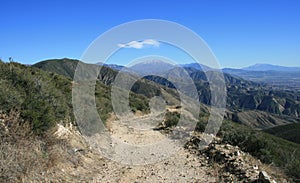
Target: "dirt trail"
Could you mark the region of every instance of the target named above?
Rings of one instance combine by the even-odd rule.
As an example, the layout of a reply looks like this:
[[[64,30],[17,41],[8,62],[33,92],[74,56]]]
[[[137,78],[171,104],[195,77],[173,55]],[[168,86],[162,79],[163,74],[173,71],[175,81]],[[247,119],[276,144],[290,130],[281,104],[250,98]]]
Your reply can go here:
[[[68,142],[64,148],[59,148],[59,145],[54,145],[49,153],[58,158],[55,164],[43,177],[44,182],[125,182],[207,182],[249,182],[257,180],[260,171],[267,171],[272,177],[280,174],[276,171],[265,166],[260,162],[252,157],[248,154],[243,152],[237,147],[226,144],[218,144],[218,139],[213,143],[204,151],[199,151],[197,144],[199,140],[206,138],[202,134],[194,133],[192,139],[186,144],[186,148],[180,147],[175,139],[171,140],[164,134],[153,129],[161,120],[161,114],[156,113],[144,116],[139,116],[125,117],[120,120],[112,119],[107,122],[108,130],[106,135],[98,134],[84,139],[80,133],[71,127],[59,126],[54,134],[58,139],[64,139]]]
[[[203,157],[193,154],[189,151],[172,143],[165,144],[169,142],[166,136],[157,131],[152,130],[159,121],[159,114],[152,114],[146,116],[138,117],[134,117],[130,119],[124,117],[122,120],[112,121],[109,122],[110,134],[113,139],[109,146],[121,146],[121,148],[115,148],[114,150],[117,155],[112,157],[112,158],[123,163],[115,162],[116,161],[108,160],[104,172],[94,178],[94,182],[217,182],[213,175],[215,171],[207,165],[207,160]],[[128,163],[130,158],[134,158],[132,161],[142,165],[124,165],[123,162]],[[140,164],[140,158],[144,158],[144,162],[147,163],[153,161],[155,163],[148,164]],[[140,154],[135,152],[129,152],[135,150],[140,152]],[[137,146],[137,149],[130,147],[132,146]],[[123,149],[123,144],[126,144]],[[151,148],[147,148],[148,145]]]

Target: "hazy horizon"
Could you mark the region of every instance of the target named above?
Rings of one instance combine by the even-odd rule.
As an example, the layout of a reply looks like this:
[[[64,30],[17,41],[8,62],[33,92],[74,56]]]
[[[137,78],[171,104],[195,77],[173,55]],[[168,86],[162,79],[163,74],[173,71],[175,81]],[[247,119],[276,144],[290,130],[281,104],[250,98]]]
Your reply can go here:
[[[270,63],[254,63],[256,64],[241,66],[243,67],[221,67],[221,69],[241,69],[253,66],[260,65],[269,65],[274,66],[296,68],[300,68],[300,66],[292,66],[278,65]],[[38,62],[29,63],[25,63],[21,61],[17,60],[12,60],[15,62],[16,62],[27,65],[33,65],[38,63],[41,62],[49,60],[54,60],[59,59],[57,60],[63,59],[78,60],[84,62],[81,60],[77,58],[71,58],[66,57],[62,58],[49,58],[42,60],[36,61]],[[93,64],[96,64],[101,63],[114,65],[125,66],[127,66],[123,64],[102,62],[101,61],[97,62],[93,62]],[[197,62],[185,62],[187,63],[182,63],[178,65],[193,64]],[[1,61],[8,62],[9,62],[8,58],[7,60],[3,60]],[[206,66],[207,65],[203,64],[199,63],[202,65]],[[88,63],[89,62],[85,62],[86,63]]]

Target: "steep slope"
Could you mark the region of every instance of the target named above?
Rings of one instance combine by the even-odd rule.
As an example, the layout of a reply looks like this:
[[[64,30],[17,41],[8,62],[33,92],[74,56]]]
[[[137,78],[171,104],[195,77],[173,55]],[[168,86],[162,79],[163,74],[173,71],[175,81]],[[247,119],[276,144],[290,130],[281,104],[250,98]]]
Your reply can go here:
[[[242,150],[248,152],[252,155],[258,158],[263,162],[276,164],[276,166],[280,167],[285,170],[285,172],[295,178],[295,183],[300,177],[300,159],[296,157],[300,157],[300,145],[265,133],[261,131],[254,130],[246,126],[235,123],[228,121],[224,121],[220,130],[219,135],[224,143],[228,143],[235,146],[239,146]]]
[[[281,125],[283,125],[293,123],[300,123],[300,120],[296,118],[297,119],[290,117],[287,116],[283,117],[271,114],[266,112],[254,110],[248,110],[244,111],[231,114],[234,115],[230,118],[228,119],[233,119],[234,121],[245,125],[251,127],[255,129],[266,129]]]

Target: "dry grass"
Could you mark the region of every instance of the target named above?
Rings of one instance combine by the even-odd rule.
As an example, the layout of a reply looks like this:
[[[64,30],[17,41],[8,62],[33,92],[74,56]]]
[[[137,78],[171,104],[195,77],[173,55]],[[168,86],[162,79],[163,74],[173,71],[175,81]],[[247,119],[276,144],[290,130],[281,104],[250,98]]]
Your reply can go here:
[[[65,161],[65,160],[73,166],[77,166],[79,162],[77,157],[68,156],[68,143],[63,140],[56,139],[52,136],[52,132],[47,133],[43,137],[34,135],[29,124],[20,119],[18,111],[12,111],[10,114],[6,115],[0,112],[0,137],[1,135],[0,144],[0,182],[61,182],[61,181],[65,182],[71,177],[59,169],[57,169],[57,165]]]
[[[0,182],[24,182],[29,177],[34,177],[38,182],[43,176],[43,169],[45,168],[45,164],[46,158],[44,158],[43,149],[43,142],[36,137],[30,134],[30,126],[22,121],[19,117],[19,113],[17,111],[13,111],[8,115],[0,114],[1,123],[0,132],[1,137],[0,146]]]
[[[7,115],[0,112],[0,182],[10,183],[25,182],[85,182],[91,180],[97,173],[101,172],[101,166],[103,163],[103,159],[90,152],[81,136],[73,132],[65,136],[59,138],[55,133],[58,129],[56,128],[49,130],[42,136],[37,136],[33,134],[29,124],[20,119],[17,110]],[[83,152],[77,152],[73,150],[76,148],[84,149]]]

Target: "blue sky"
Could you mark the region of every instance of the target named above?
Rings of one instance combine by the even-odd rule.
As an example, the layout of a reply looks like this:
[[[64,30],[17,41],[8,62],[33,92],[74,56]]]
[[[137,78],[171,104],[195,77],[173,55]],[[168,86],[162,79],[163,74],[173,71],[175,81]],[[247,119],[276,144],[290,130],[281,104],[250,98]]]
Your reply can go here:
[[[300,66],[300,1],[296,0],[219,0],[193,1],[189,0],[179,1],[174,0],[156,1],[137,1],[129,0],[125,1],[103,0],[99,1],[67,0],[38,1],[28,0],[12,1],[2,1],[0,7],[0,21],[1,25],[0,44],[0,58],[6,61],[10,57],[22,63],[30,64],[49,58],[79,58],[92,41],[104,32],[117,25],[130,21],[142,19],[162,19],[176,22],[189,28],[202,37],[213,51],[218,59],[221,66],[238,68],[258,63],[268,63],[289,66]]]

